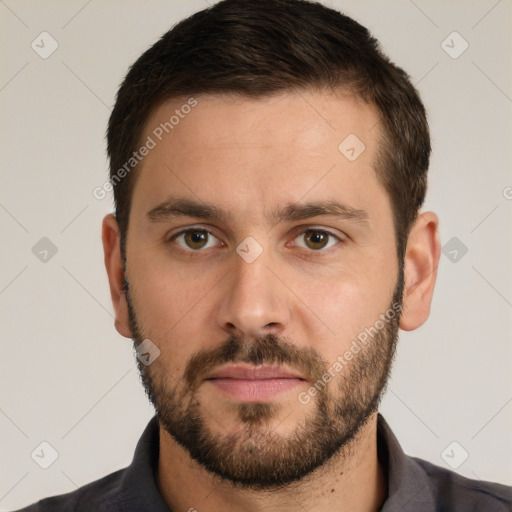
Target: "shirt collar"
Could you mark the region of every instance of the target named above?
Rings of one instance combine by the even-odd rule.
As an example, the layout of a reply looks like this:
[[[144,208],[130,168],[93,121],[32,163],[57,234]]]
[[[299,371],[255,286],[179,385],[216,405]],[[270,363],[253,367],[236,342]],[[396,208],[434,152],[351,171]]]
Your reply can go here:
[[[387,475],[388,487],[388,496],[382,507],[380,512],[396,512],[406,510],[412,510],[424,512],[435,511],[435,499],[432,492],[430,479],[424,470],[413,458],[406,455],[388,424],[382,415],[378,414],[377,432],[378,450],[379,459]]]
[[[377,430],[378,455],[387,477],[388,489],[387,499],[380,510],[382,512],[396,512],[406,510],[414,510],[424,512],[435,511],[435,502],[428,476],[420,465],[412,458],[405,455],[397,439],[382,415],[378,413]],[[159,449],[159,426],[155,415],[148,424],[137,445],[132,463],[126,470],[121,483],[122,491],[119,495],[121,500],[126,503],[143,500],[146,507],[154,512],[170,512],[159,491],[156,482],[156,470],[158,465]]]
[[[158,465],[159,451],[159,426],[156,414],[149,422],[137,444],[132,463],[126,470],[123,476],[121,484],[120,501],[131,506],[140,502],[141,510],[150,510],[153,512],[170,512],[157,486],[156,475]]]

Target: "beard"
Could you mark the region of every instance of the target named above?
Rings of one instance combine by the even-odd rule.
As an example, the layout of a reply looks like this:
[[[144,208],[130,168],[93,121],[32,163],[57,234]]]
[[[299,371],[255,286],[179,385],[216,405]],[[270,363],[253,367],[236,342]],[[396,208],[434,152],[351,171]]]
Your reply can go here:
[[[138,369],[146,394],[154,407],[160,424],[170,436],[188,452],[191,458],[211,473],[236,486],[254,490],[275,489],[300,481],[328,462],[334,455],[347,456],[358,434],[378,408],[388,381],[396,348],[403,291],[403,268],[388,310],[397,313],[390,319],[386,319],[370,340],[327,384],[321,380],[330,368],[315,349],[299,347],[283,338],[271,334],[250,340],[233,335],[217,348],[200,350],[189,359],[183,374],[171,382],[168,369],[157,359],[148,367],[137,358]],[[279,435],[271,425],[282,409],[282,405],[273,401],[234,404],[240,428],[234,433],[229,433],[221,428],[215,433],[207,423],[211,416],[205,409],[197,393],[198,387],[212,370],[224,364],[241,362],[256,365],[286,365],[301,372],[316,389],[316,395],[309,401],[307,414],[287,436]],[[141,329],[126,279],[125,288],[132,334],[136,347],[146,338]],[[297,408],[307,406],[297,399]]]

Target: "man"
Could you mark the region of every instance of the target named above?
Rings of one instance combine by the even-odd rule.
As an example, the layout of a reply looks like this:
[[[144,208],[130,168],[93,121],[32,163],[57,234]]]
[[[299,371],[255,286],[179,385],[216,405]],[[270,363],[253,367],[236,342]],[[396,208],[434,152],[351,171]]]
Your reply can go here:
[[[181,22],[135,62],[120,89],[108,128],[110,173],[117,213],[106,217],[102,226],[105,260],[119,334],[134,339],[142,381],[157,413],[140,439],[132,465],[66,495],[43,500],[25,511],[217,511],[304,510],[369,511],[511,510],[512,489],[502,485],[472,480],[404,454],[378,408],[390,372],[399,329],[414,330],[428,319],[440,253],[437,215],[419,210],[425,198],[430,142],[424,107],[405,73],[384,57],[368,31],[356,22],[319,4],[295,0],[226,0]]]

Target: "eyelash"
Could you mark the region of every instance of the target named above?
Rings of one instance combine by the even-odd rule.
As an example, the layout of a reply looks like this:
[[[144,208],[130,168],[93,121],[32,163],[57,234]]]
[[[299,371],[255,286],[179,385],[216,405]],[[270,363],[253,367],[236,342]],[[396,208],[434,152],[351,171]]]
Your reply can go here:
[[[337,239],[339,243],[343,243],[345,240],[331,232],[323,228],[318,228],[314,226],[307,226],[307,227],[295,235],[294,240],[298,237],[310,231],[324,234],[329,236],[329,237]],[[167,242],[174,242],[179,236],[187,234],[189,232],[204,232],[218,239],[212,232],[204,228],[199,227],[184,229],[172,235]],[[327,254],[339,244],[336,244],[326,249],[322,248],[317,250],[309,249],[309,252],[314,253],[319,253]],[[206,251],[203,248],[194,250],[190,248],[186,249],[178,245],[179,249],[187,253],[198,253]]]

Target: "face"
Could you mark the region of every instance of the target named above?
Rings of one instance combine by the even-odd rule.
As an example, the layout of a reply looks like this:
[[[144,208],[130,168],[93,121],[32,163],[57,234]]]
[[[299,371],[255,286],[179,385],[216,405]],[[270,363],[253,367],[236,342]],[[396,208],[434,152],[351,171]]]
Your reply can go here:
[[[257,100],[231,96],[199,96],[193,109],[180,110],[187,100],[166,102],[150,117],[141,141],[152,140],[156,143],[140,163],[133,194],[126,248],[125,278],[129,329],[137,345],[148,338],[150,350],[160,354],[149,366],[139,361],[140,372],[162,427],[206,469],[242,486],[264,488],[299,480],[346,447],[376,409],[388,375],[395,346],[402,289],[402,272],[397,259],[391,205],[373,166],[380,134],[377,116],[372,108],[347,96],[317,92],[288,93]],[[177,111],[186,112],[168,133],[156,130]]]

